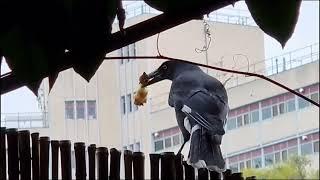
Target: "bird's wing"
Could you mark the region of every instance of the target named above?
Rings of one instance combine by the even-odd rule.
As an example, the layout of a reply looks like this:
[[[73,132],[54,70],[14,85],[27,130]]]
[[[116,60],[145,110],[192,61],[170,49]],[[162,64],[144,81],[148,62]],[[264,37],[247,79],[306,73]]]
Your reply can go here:
[[[228,107],[226,103],[222,101],[220,97],[211,94],[206,91],[199,90],[192,95],[187,99],[185,101],[183,106],[181,110],[183,112],[187,115],[189,119],[193,120],[202,127],[203,127],[214,134],[224,135],[224,131],[223,127],[225,123],[226,116],[228,111]]]

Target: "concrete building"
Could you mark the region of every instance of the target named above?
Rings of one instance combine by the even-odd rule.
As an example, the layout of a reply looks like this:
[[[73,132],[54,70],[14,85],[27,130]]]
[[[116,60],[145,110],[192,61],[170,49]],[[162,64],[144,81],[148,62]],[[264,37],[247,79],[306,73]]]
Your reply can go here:
[[[100,146],[114,147],[122,150],[127,149],[148,153],[170,151],[177,152],[182,142],[182,137],[176,123],[174,109],[170,108],[167,103],[170,81],[164,81],[149,87],[148,101],[144,106],[138,107],[133,104],[134,93],[138,88],[138,78],[144,72],[150,72],[159,66],[164,60],[156,60],[120,59],[118,60],[105,60],[89,83],[83,79],[71,69],[61,72],[53,88],[48,96],[44,93],[45,104],[47,104],[48,120],[43,128],[32,128],[31,130],[49,136],[53,139],[69,139],[74,142],[79,141]],[[264,80],[253,77],[248,77],[211,70],[203,69],[204,71],[226,83],[229,100],[230,110],[226,127],[226,134],[223,139],[222,150],[227,163],[227,167],[237,171],[247,167],[261,168],[287,159],[290,154],[308,155],[314,160],[314,164],[318,169],[319,143],[319,108]],[[267,76],[272,79],[298,90],[315,101],[319,102],[319,49],[318,44],[277,57],[265,60],[264,53],[264,34],[258,27],[248,24],[248,17],[227,17],[227,15],[213,14],[206,22],[195,20],[176,27],[164,32],[159,35],[159,50],[162,55],[184,59],[195,62],[226,68],[259,73]],[[131,56],[158,55],[157,46],[157,36],[152,36],[111,53],[107,56]],[[126,25],[128,26],[147,19],[155,15],[142,8],[141,13],[127,20]],[[211,41],[207,51],[198,52],[204,45],[208,45],[211,37]],[[48,92],[48,86],[45,80],[41,88],[44,92]],[[188,149],[188,143],[183,152],[187,157]],[[205,31],[209,27],[210,35]],[[225,15],[226,18],[217,18]]]

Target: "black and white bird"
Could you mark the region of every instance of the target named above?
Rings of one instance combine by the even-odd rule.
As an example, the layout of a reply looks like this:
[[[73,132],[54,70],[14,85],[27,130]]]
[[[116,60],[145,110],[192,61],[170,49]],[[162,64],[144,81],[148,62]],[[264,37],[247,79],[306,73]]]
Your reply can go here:
[[[175,108],[177,122],[185,140],[178,153],[180,153],[186,142],[190,140],[190,149],[187,162],[195,168],[206,168],[211,171],[222,172],[225,170],[225,162],[222,156],[220,147],[223,135],[225,134],[224,128],[227,118],[227,114],[229,110],[227,93],[222,83],[215,78],[205,73],[197,66],[191,64],[178,61],[166,61],[157,69],[148,75],[148,80],[145,84],[146,87],[162,80],[171,80],[172,82],[168,102],[171,107]]]

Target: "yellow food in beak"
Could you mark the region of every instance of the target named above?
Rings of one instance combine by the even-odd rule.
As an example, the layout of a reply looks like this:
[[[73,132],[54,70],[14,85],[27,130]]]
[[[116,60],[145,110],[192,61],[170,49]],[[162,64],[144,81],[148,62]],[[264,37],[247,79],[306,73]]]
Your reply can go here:
[[[134,104],[140,106],[144,105],[144,102],[145,104],[147,100],[147,96],[148,92],[147,89],[140,84],[140,87],[134,97]]]

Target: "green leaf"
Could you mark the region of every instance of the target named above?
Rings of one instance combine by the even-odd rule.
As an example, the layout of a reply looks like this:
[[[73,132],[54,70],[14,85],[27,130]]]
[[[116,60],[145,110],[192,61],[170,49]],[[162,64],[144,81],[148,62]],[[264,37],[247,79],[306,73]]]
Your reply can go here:
[[[267,34],[274,38],[284,47],[287,41],[289,40],[293,33],[298,19],[299,11],[301,3],[301,0],[245,0],[245,1],[252,16],[258,26]]]

